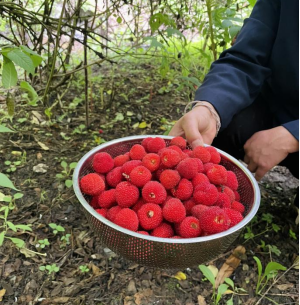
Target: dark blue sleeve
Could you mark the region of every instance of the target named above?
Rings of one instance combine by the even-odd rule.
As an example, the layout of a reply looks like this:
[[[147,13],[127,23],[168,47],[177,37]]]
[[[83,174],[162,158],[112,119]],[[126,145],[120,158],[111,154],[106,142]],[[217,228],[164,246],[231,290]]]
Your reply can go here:
[[[299,141],[299,120],[295,120],[284,124],[281,125],[284,127]]]
[[[203,83],[196,91],[195,100],[209,101],[219,113],[221,119],[222,129],[228,126],[233,116],[241,110],[251,104],[258,95],[265,80],[271,75],[271,71],[268,67],[270,56],[278,27],[280,12],[280,0],[258,0],[251,14],[250,18],[246,19],[242,28],[233,47],[223,52],[218,60],[213,63],[209,72],[206,76]]]

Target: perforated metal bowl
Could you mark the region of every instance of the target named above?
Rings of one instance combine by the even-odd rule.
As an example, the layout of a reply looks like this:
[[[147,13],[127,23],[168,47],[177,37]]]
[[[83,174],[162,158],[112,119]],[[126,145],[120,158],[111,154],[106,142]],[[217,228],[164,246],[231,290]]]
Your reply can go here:
[[[90,197],[81,193],[79,183],[81,177],[93,171],[92,166],[92,161],[95,154],[99,152],[107,152],[113,157],[128,152],[134,144],[140,144],[145,137],[157,137],[157,135],[149,135],[147,136],[132,136],[114,140],[100,145],[84,155],[78,163],[73,176],[73,184],[75,193],[82,206],[88,222],[92,230],[96,232],[99,237],[102,244],[118,254],[131,261],[147,266],[170,269],[191,267],[212,260],[225,251],[239,235],[242,229],[255,215],[259,207],[260,201],[260,191],[257,183],[252,174],[237,160],[223,151],[218,150],[221,155],[221,164],[236,174],[239,183],[239,187],[238,191],[241,197],[241,202],[246,206],[245,216],[243,220],[235,226],[224,232],[209,236],[183,239],[175,239],[161,238],[144,235],[139,234],[121,227],[109,221],[97,213],[89,204]],[[165,139],[167,146],[172,137],[168,136],[159,136]]]

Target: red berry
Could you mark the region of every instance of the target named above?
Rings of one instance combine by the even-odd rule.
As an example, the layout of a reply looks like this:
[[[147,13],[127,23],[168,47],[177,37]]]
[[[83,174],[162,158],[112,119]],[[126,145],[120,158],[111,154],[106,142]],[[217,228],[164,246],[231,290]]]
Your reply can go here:
[[[123,165],[125,163],[130,160],[130,159],[129,155],[120,155],[114,158],[114,167],[118,167]]]
[[[167,190],[173,188],[178,184],[181,179],[180,175],[179,175],[178,171],[169,169],[166,169],[160,174],[159,179],[161,183]]]
[[[215,164],[210,162],[203,164],[204,169],[203,173],[206,174],[208,170],[215,166]]]
[[[147,152],[147,148],[148,142],[152,139],[154,138],[151,137],[147,137],[143,139],[141,143],[141,144],[145,149]]]
[[[166,223],[163,223],[161,224],[151,232],[151,235],[157,237],[166,238],[170,238],[174,235],[174,231],[171,225]]]
[[[144,199],[143,198],[139,198],[137,202],[133,207],[132,205],[132,210],[133,210],[137,213],[140,208],[146,203]]]
[[[95,209],[96,212],[100,215],[106,218],[107,213],[107,209],[103,208],[99,208],[101,209]]]
[[[203,183],[195,187],[195,191],[194,189],[193,197],[194,199],[197,204],[203,204],[209,206],[213,205],[217,200],[219,195],[218,189],[212,184],[207,184]]]
[[[137,231],[137,233],[144,235],[148,235],[150,234],[146,231]]]
[[[192,183],[194,187],[194,188],[198,185],[202,183],[210,183],[209,180],[205,174],[201,173],[197,173],[195,177],[192,179]]]
[[[171,192],[173,196],[181,200],[186,200],[190,199],[193,193],[193,187],[192,182],[184,178],[180,180],[180,181],[176,187],[171,189]]]
[[[191,215],[197,218],[198,219],[200,219],[202,213],[206,211],[209,207],[205,205],[199,204],[193,207],[191,211]]]
[[[196,205],[195,201],[193,199],[189,199],[185,201],[184,200],[183,204],[186,210],[186,214],[187,216],[191,216],[192,215],[191,212],[192,208]]]
[[[108,173],[107,173],[106,177],[106,181],[109,186],[115,188],[124,178],[122,174],[122,167],[120,166],[113,169]]]
[[[227,171],[227,181],[225,185],[227,186],[234,191],[236,191],[238,188],[238,181],[236,176],[234,172],[230,171]]]
[[[179,224],[178,228],[178,232],[181,237],[188,238],[192,238],[200,236],[201,232],[200,224],[198,219],[192,216],[188,216]]]
[[[98,197],[98,205],[102,208],[109,208],[116,204],[116,193],[115,189],[109,189],[111,190],[103,191]]]
[[[235,200],[238,201],[240,201],[241,197],[240,199],[240,195],[237,191],[233,191],[235,196]]]
[[[231,201],[228,195],[224,193],[219,192],[219,195],[217,201],[216,200],[215,205],[220,207],[221,208],[230,208],[231,206]]]
[[[140,160],[132,160],[130,161],[129,161],[123,164],[122,169],[122,174],[127,180],[129,177],[129,175],[132,170],[136,167],[142,165],[142,161]]]
[[[90,202],[89,201],[90,206],[94,208],[94,209],[99,208],[100,208],[98,203],[98,199],[99,195],[95,196],[93,196]]]
[[[179,173],[181,176],[182,177],[188,179],[192,179],[197,175],[199,166],[197,161],[193,158],[186,158],[180,162],[176,168]]]
[[[156,181],[148,181],[142,189],[142,196],[146,202],[158,204],[160,204],[164,202],[167,196],[167,194],[166,190],[163,186],[163,185]]]
[[[195,158],[199,158],[203,163],[207,163],[210,162],[211,157],[210,153],[207,149],[207,148],[202,146],[198,146],[193,149],[193,154],[191,155]]]
[[[231,209],[226,209],[225,207],[224,211],[229,218],[230,220],[230,228],[234,226],[243,220],[243,218],[242,214],[238,211]]]
[[[114,223],[129,230],[133,231],[137,231],[139,226],[139,221],[136,213],[132,210],[128,208],[122,208],[117,214],[115,218]]]
[[[186,148],[187,143],[185,139],[180,136],[178,136],[173,138],[172,138],[170,142],[170,145],[175,145],[179,147],[183,150],[183,149],[187,149]]]
[[[161,149],[166,147],[166,144],[164,139],[157,137],[153,138],[147,143],[147,152],[154,153],[156,153]]]
[[[227,182],[227,171],[225,167],[221,165],[215,165],[215,166],[208,170],[206,174],[210,181],[212,183],[216,185],[225,185]]]
[[[100,194],[105,188],[105,184],[101,177],[97,174],[95,173],[91,173],[84,176],[80,179],[80,188],[83,193],[88,195],[95,196]]]
[[[209,146],[205,148],[210,152],[211,158],[209,162],[216,164],[219,164],[221,160],[221,156],[219,152],[218,153],[217,149],[211,146]]]
[[[160,154],[161,162],[164,166],[168,168],[172,168],[176,166],[181,160],[181,155],[176,151],[172,149],[166,149]]]
[[[149,169],[152,172],[156,171],[159,167],[160,165],[160,156],[158,154],[152,153],[147,153],[142,160],[142,165]]]
[[[134,185],[129,182],[125,181],[118,184],[116,188],[116,200],[119,206],[126,208],[133,206],[138,200],[139,198],[139,189]]]
[[[204,231],[209,234],[215,234],[221,232],[222,232],[228,229],[230,225],[230,220],[226,213],[225,214],[224,210],[218,207],[214,206],[215,207],[209,207],[209,208],[205,210],[205,212],[200,215],[200,220],[199,218],[201,229]]]
[[[109,154],[105,152],[100,152],[102,153],[96,153],[93,158],[93,168],[95,171],[95,172],[104,174],[109,172],[114,166],[114,161],[110,154]]]
[[[231,209],[239,211],[242,215],[245,211],[245,206],[241,203],[237,201],[233,201],[231,204]]]
[[[178,199],[174,198],[167,201],[163,208],[163,215],[164,219],[172,223],[177,223],[182,221],[186,216],[186,211],[184,206],[182,202]]]
[[[146,230],[151,230],[159,226],[163,220],[162,210],[160,206],[156,204],[152,203],[145,203],[138,211],[137,213],[141,227]]]
[[[218,187],[219,192],[221,192],[227,194],[229,197],[231,202],[233,202],[235,199],[235,194],[229,187],[225,186],[220,186],[222,187]]]
[[[139,144],[136,144],[132,146],[129,152],[129,155],[132,160],[142,160],[143,158],[146,154],[145,148],[143,146]]]
[[[107,219],[113,222],[114,222],[116,216],[119,212],[120,211],[122,210],[122,207],[118,206],[113,206],[112,208],[108,209],[106,216]]]
[[[141,165],[136,167],[131,171],[129,175],[129,179],[131,183],[138,187],[142,187],[148,182],[151,180],[152,176],[151,172],[145,167]]]

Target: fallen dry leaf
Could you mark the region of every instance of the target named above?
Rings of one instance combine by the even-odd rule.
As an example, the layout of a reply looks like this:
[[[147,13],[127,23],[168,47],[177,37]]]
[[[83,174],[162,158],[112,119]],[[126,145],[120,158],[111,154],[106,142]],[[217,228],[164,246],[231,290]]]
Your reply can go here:
[[[204,297],[200,295],[198,295],[198,305],[207,305],[207,304]]]
[[[276,289],[277,288],[282,291],[284,291],[288,289],[288,288],[292,288],[295,286],[291,283],[287,283],[289,284],[284,284],[276,285]]]
[[[213,265],[211,265],[207,266],[207,267],[212,273],[215,279],[217,276],[219,271],[218,268]]]
[[[5,296],[6,290],[7,289],[1,289],[0,292],[0,302],[2,302],[3,298],[4,294]]]
[[[216,283],[215,281],[216,288],[221,284],[224,282],[225,278],[227,278],[231,276],[231,275],[234,271],[239,265],[243,256],[245,255],[246,249],[242,246],[237,246],[233,251],[233,252],[225,262],[222,266],[216,278]]]
[[[175,278],[180,281],[182,280],[186,280],[187,276],[186,278],[186,274],[182,273],[184,272],[179,271],[174,275],[174,279]]]

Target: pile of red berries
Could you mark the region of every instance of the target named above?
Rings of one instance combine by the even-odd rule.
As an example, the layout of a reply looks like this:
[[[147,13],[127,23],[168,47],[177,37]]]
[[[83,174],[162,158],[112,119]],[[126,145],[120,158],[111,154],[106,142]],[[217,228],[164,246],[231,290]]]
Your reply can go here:
[[[172,138],[168,147],[165,140],[159,137],[147,137],[139,144],[134,144],[128,152],[114,158],[106,152],[100,152],[94,155],[93,162],[94,173],[90,173],[82,177],[80,181],[80,188],[83,193],[91,196],[90,205],[101,215],[116,224],[127,229],[143,234],[165,238],[190,238],[209,235],[225,231],[240,222],[243,218],[245,207],[240,201],[240,196],[238,192],[238,181],[235,173],[220,165],[221,157],[218,151],[213,147],[197,147],[193,150],[187,149],[187,141],[181,137]]]

